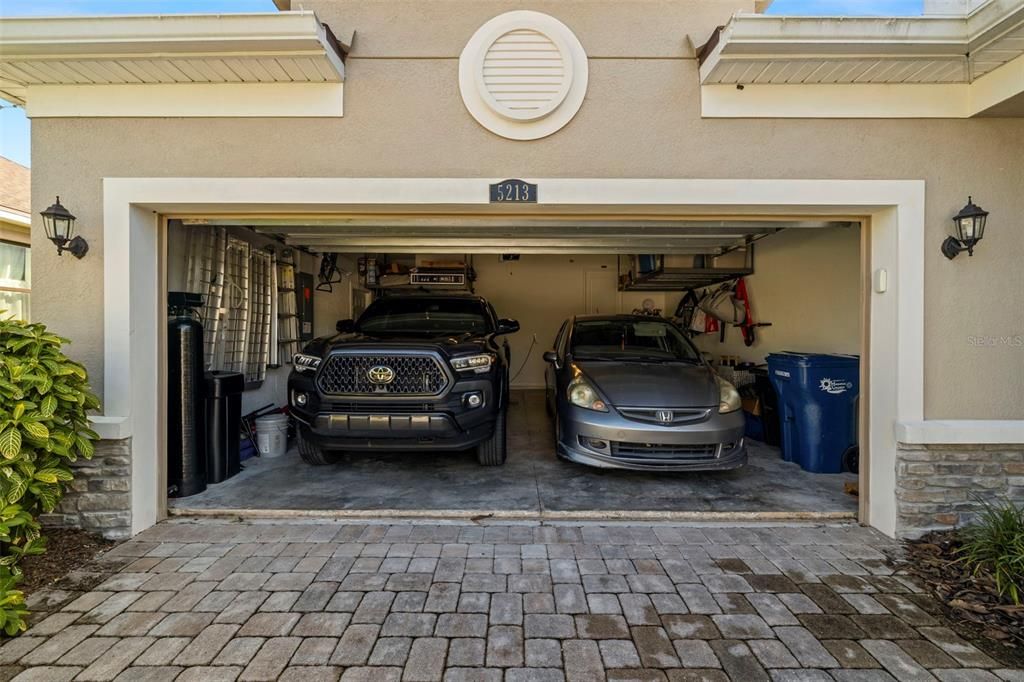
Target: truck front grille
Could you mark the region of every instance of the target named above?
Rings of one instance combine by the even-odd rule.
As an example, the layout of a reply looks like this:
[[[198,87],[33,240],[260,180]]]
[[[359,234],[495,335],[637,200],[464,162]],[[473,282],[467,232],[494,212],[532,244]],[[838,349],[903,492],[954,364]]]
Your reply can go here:
[[[449,376],[435,356],[420,354],[341,353],[328,356],[317,376],[317,384],[321,392],[326,395],[421,396],[438,396],[449,386]],[[388,373],[380,368],[391,371],[393,375],[389,382],[382,380],[382,374],[386,378]]]

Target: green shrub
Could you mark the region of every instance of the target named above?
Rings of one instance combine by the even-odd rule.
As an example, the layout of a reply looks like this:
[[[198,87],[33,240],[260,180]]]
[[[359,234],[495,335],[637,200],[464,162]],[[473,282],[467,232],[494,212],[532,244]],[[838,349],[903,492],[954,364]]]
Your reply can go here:
[[[976,522],[964,528],[962,532],[963,542],[959,550],[962,559],[976,576],[984,574],[991,576],[1000,597],[1009,599],[1016,605],[1020,605],[1024,596],[1024,508],[1007,499],[1000,500],[994,503],[979,499],[982,510]]]
[[[80,364],[69,360],[61,351],[68,340],[48,332],[44,325],[0,319],[0,624],[5,632],[12,634],[24,629],[23,595],[15,587],[20,577],[19,561],[25,556],[43,553],[46,541],[40,534],[39,514],[53,511],[63,496],[73,475],[69,465],[79,457],[91,458],[98,435],[89,428],[87,411],[99,407],[98,399],[89,391],[86,369]]]

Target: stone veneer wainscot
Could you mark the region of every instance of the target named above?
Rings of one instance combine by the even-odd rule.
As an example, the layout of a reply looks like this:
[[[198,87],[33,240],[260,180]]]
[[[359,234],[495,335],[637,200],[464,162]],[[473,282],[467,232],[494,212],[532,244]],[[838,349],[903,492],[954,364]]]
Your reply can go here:
[[[98,533],[109,539],[125,539],[131,536],[131,439],[97,441],[94,456],[90,459],[81,459],[71,464],[75,478],[63,500],[53,514],[43,516],[42,521],[45,525],[75,527]]]
[[[1024,445],[918,445],[900,444],[897,460],[896,482],[897,490],[897,534],[909,537],[918,536],[929,530],[947,528],[967,523],[973,519],[980,507],[980,500],[995,501],[1006,498],[1024,504]]]

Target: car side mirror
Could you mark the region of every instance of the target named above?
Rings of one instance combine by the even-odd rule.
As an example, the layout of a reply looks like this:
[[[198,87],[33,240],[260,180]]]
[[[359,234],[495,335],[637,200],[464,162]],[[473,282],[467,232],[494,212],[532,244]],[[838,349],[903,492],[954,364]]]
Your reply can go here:
[[[517,320],[504,318],[498,320],[496,333],[500,335],[514,333],[520,331],[520,325]]]
[[[543,353],[543,360],[548,363],[553,364],[557,366],[559,360],[557,351],[553,350],[550,350]]]
[[[336,326],[336,331],[339,333],[350,333],[355,331],[355,322],[351,319],[337,321]]]

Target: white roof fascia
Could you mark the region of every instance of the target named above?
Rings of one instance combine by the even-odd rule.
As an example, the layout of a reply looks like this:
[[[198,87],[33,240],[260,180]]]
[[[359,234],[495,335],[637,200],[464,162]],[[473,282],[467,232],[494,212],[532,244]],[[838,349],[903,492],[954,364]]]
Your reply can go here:
[[[907,17],[801,17],[742,13],[734,16],[722,30],[714,49],[704,57],[700,70],[702,83],[715,82],[712,76],[716,68],[729,62],[811,60],[863,59],[868,60],[907,59],[968,61],[981,49],[998,49],[998,41],[1011,32],[1024,27],[1024,0],[989,0],[966,16],[934,15]],[[1022,52],[1015,48],[1000,53],[994,65],[1008,61]],[[975,74],[965,74],[965,83]]]
[[[231,14],[131,15],[52,17],[17,17],[0,19],[0,53],[5,59],[46,56],[180,53],[201,51],[214,52],[261,50],[265,51],[307,49],[318,46],[324,38],[324,30],[311,10],[280,13]]]
[[[31,224],[31,215],[26,213],[5,207],[0,206],[0,222],[4,222],[17,225],[28,228]]]
[[[77,62],[144,60],[148,62],[176,59],[203,59],[265,57],[302,59],[312,57],[326,59],[332,71],[324,79],[342,83],[346,74],[341,52],[349,46],[336,43],[327,29],[311,11],[269,13],[46,17],[21,17],[0,19],[0,64],[52,62],[73,65]],[[0,78],[0,95],[19,102],[23,102],[25,83],[9,78]],[[65,83],[49,81],[47,85],[60,85]],[[82,84],[71,80],[66,84]],[[192,82],[182,77],[181,82]]]

